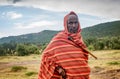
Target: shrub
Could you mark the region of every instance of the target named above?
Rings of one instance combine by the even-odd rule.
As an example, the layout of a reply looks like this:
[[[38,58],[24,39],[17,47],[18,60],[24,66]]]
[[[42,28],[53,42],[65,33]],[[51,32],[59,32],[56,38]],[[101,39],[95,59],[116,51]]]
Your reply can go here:
[[[120,65],[120,62],[114,61],[113,62],[109,62],[106,64],[111,65]]]
[[[37,74],[39,73],[35,72],[26,72],[25,75],[30,76]]]
[[[22,56],[29,55],[28,51],[27,50],[27,46],[26,46],[23,44],[18,44],[16,48],[17,54],[18,56]]]
[[[95,50],[93,45],[89,45],[88,48],[90,50]]]
[[[26,70],[28,68],[21,66],[13,66],[11,69],[12,72],[17,72],[22,70]]]

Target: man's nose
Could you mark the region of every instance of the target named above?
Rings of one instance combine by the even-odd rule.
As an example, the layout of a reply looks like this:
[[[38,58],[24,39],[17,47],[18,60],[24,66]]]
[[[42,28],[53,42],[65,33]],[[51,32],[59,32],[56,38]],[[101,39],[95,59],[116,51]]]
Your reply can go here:
[[[75,27],[76,27],[76,24],[74,22],[72,26]]]

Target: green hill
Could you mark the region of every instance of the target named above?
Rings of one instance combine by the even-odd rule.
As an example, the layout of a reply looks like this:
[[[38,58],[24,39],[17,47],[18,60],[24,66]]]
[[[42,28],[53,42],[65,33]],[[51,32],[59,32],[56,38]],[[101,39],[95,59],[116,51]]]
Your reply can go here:
[[[82,29],[82,34],[85,39],[88,38],[96,38],[109,37],[113,37],[120,36],[120,21],[116,21],[112,22],[109,22],[100,24],[90,27],[89,27]]]
[[[91,38],[96,38],[111,37],[120,36],[120,21],[113,21],[115,22],[110,22],[104,23],[89,27],[85,28],[82,29],[82,35],[84,39]],[[5,43],[13,42],[20,43],[36,43],[34,44],[49,42],[52,37],[57,33],[60,31],[45,30],[43,31],[38,33],[24,34],[26,35],[13,36],[5,37],[0,39],[0,44]]]
[[[36,43],[34,44],[39,43],[43,43],[51,41],[50,40],[58,31],[45,30],[43,31],[38,33],[24,34],[26,35],[13,36],[5,37],[0,39],[0,44],[5,43],[13,42],[20,43]]]

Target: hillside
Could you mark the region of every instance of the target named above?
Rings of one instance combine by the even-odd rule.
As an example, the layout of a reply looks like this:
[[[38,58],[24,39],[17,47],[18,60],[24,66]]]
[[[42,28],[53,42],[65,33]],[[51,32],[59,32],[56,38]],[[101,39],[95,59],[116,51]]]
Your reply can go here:
[[[90,27],[89,27],[82,29],[82,34],[85,39],[88,38],[90,38],[95,37],[93,38],[97,37],[95,38],[107,37],[120,36],[120,21],[115,21],[113,22],[109,22],[100,24]]]
[[[82,35],[84,39],[89,38],[98,38],[107,37],[120,36],[120,21],[113,21],[115,22],[110,22],[104,23],[89,27],[85,28],[82,29]],[[58,31],[46,30],[43,31],[38,33],[24,34],[26,35],[13,36],[5,37],[0,39],[0,44],[5,43],[11,42],[24,43],[24,42],[29,43],[37,43],[35,44],[40,43],[50,42],[49,41],[56,33],[58,33]]]
[[[45,30],[43,31],[38,33],[24,34],[26,35],[13,36],[5,37],[0,39],[0,44],[5,43],[13,42],[22,43],[40,43],[49,42],[49,41],[58,31]]]

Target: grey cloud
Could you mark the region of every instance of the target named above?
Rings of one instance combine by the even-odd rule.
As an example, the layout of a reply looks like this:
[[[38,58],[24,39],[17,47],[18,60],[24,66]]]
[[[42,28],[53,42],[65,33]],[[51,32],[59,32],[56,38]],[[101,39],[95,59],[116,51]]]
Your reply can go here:
[[[22,0],[13,0],[13,3],[20,2]]]
[[[11,2],[13,3],[16,3],[21,1],[23,0],[6,0]]]
[[[40,8],[53,11],[70,11],[72,10],[78,13],[82,13],[92,15],[98,16],[111,18],[115,18],[120,19],[120,14],[119,16],[120,10],[119,6],[120,7],[119,3],[120,5],[120,0],[12,0],[14,4],[15,2],[16,4],[16,5],[23,6],[28,6],[32,7],[31,6],[35,8]],[[16,3],[17,2],[18,2],[21,1],[21,3]]]

